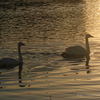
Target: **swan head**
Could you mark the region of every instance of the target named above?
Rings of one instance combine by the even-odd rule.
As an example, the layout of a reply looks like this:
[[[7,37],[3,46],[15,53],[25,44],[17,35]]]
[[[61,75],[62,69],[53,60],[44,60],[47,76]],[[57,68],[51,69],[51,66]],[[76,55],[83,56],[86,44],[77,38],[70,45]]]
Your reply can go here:
[[[88,34],[86,34],[86,38],[89,38],[94,37],[92,35]]]
[[[20,46],[24,46],[26,45],[22,42],[19,42],[18,45]]]

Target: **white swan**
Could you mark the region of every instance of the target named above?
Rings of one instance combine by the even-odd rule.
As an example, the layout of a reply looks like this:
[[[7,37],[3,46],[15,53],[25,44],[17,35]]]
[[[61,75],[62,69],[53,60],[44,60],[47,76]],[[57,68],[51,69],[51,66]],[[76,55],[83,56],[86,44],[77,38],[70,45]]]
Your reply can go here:
[[[89,57],[90,53],[90,50],[88,38],[93,37],[92,35],[88,34],[86,34],[85,39],[86,45],[86,49],[81,46],[73,46],[66,49],[67,50],[60,55],[63,56],[65,58],[76,58]]]

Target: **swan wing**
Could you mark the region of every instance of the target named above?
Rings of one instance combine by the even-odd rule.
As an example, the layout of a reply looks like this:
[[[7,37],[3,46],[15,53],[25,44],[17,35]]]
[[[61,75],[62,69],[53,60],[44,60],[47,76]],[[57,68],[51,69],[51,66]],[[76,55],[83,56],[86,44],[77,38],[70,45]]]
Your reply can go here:
[[[10,69],[15,67],[19,65],[19,63],[16,59],[8,58],[4,58],[0,60],[0,69]]]

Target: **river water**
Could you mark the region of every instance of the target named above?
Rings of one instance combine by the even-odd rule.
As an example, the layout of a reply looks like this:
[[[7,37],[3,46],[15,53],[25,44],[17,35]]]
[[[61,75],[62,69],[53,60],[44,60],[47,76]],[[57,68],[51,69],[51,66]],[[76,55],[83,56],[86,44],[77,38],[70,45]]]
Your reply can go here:
[[[41,2],[35,2],[34,4],[24,5],[16,5],[16,9],[11,7],[11,8],[4,7],[4,8],[0,7],[0,58],[4,58],[7,57],[17,59],[17,43],[22,41],[26,45],[20,49],[22,49],[22,54],[24,63],[23,68],[22,75],[22,79],[18,79],[18,67],[10,70],[4,71],[1,70],[0,79],[0,100],[15,100],[19,99],[24,100],[81,100],[79,99],[95,100],[100,99],[100,62],[99,57],[100,59],[99,53],[100,47],[100,36],[99,34],[100,30],[99,25],[100,27],[100,0],[86,0],[86,2],[78,2],[74,3],[62,2],[51,2],[45,3]],[[84,38],[86,32],[94,36],[94,38],[89,39],[89,41],[91,52],[89,66],[85,66],[86,60],[70,61],[64,59],[60,54],[68,47],[74,45],[79,45],[85,47],[85,42]]]

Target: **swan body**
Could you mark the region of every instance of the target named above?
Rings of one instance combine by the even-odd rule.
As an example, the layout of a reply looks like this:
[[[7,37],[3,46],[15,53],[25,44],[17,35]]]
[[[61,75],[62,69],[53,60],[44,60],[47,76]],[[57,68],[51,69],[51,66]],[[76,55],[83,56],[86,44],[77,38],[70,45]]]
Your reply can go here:
[[[10,69],[19,65],[19,61],[16,60],[11,58],[4,58],[0,60],[0,69]]]
[[[73,46],[68,48],[67,49],[67,50],[61,54],[64,58],[73,58],[73,57],[77,58],[81,57],[80,58],[85,56],[86,55],[86,51],[83,47],[79,46]]]
[[[92,37],[94,37],[89,34],[86,34],[85,38],[86,44],[86,48],[84,48],[81,46],[73,46],[66,49],[65,52],[64,52],[60,55],[63,56],[65,58],[79,58],[88,57],[90,53],[90,50],[88,38]]]

